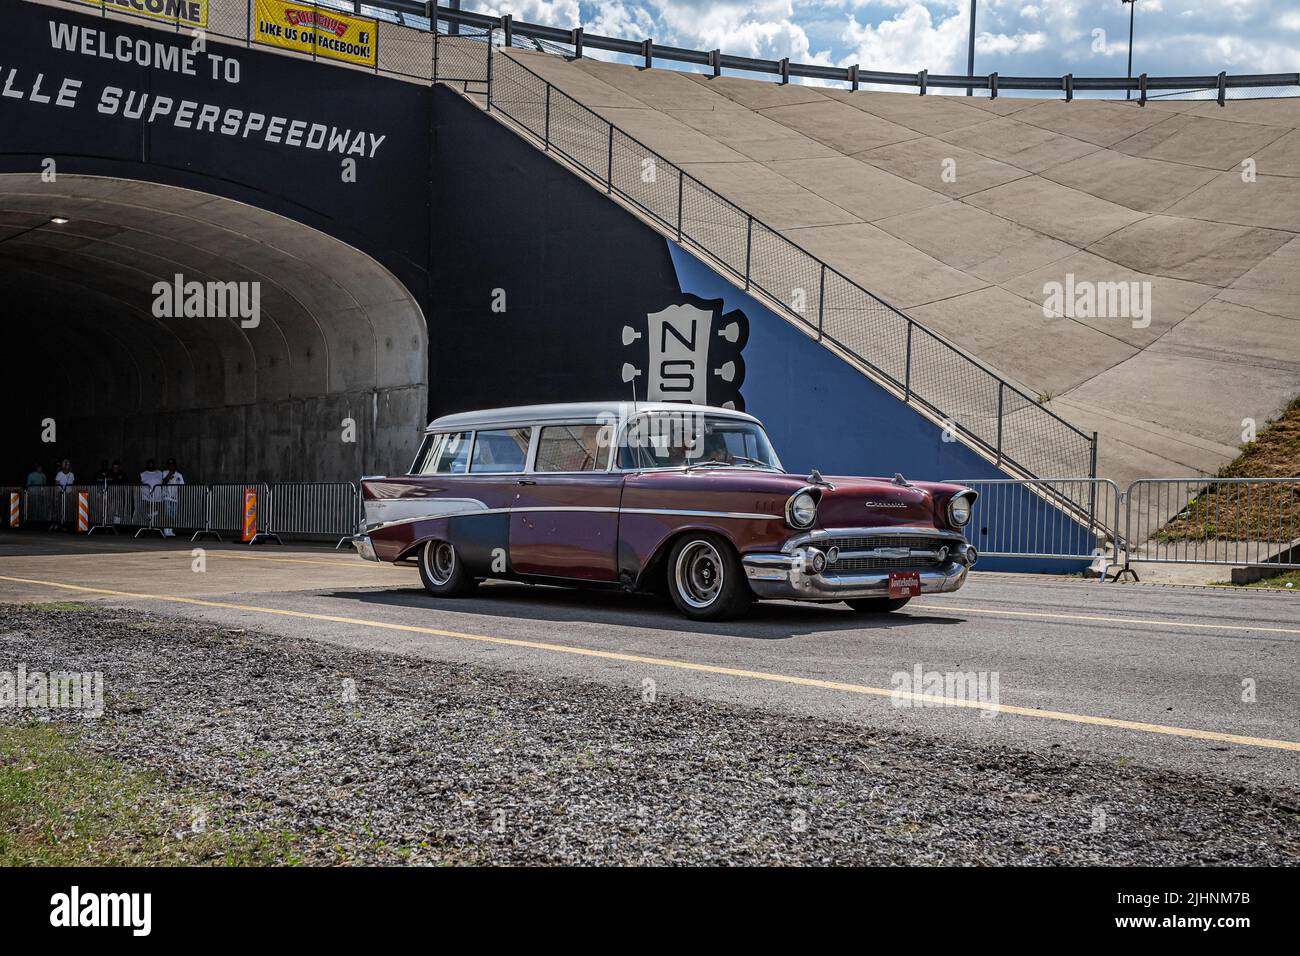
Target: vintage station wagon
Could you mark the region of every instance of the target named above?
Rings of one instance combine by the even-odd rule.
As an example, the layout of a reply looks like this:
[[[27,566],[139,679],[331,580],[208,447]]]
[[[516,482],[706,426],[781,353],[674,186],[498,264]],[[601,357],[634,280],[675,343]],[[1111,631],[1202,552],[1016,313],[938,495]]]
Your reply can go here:
[[[704,621],[738,616],[757,598],[846,603],[857,612],[895,611],[917,594],[960,589],[978,556],[961,531],[970,519],[976,492],[958,485],[889,479],[786,474],[759,420],[736,410],[670,403],[595,403],[527,406],[447,415],[430,424],[409,475],[362,479],[365,528],[353,541],[363,558],[417,564],[426,590],[443,598],[465,594],[487,578],[667,593],[682,614]]]

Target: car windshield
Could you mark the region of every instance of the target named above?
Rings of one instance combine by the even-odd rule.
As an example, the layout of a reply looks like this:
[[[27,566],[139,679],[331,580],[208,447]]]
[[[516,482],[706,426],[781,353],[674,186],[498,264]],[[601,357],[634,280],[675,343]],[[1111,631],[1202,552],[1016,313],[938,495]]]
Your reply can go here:
[[[619,450],[619,467],[623,469],[730,466],[782,470],[781,464],[762,427],[754,422],[724,416],[682,411],[643,414],[628,421]]]

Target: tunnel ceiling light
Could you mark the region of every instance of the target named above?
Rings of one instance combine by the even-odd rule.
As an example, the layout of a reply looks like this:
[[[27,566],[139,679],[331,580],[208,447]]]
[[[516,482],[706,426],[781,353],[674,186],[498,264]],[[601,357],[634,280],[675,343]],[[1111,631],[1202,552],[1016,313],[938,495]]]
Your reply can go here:
[[[62,217],[52,217],[49,222],[54,225],[63,225],[68,223],[70,221],[66,218]]]

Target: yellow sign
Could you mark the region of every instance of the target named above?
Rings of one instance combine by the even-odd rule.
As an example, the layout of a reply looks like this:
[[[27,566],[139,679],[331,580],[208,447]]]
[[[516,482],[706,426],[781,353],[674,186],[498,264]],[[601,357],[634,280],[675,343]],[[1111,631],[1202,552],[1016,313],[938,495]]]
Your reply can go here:
[[[373,67],[377,64],[376,21],[342,14],[330,9],[273,0],[255,0],[253,41],[260,43],[309,54],[314,50],[317,56]]]
[[[92,6],[105,8],[109,11],[161,20],[197,28],[206,28],[208,24],[208,14],[209,0],[77,0],[77,2]]]

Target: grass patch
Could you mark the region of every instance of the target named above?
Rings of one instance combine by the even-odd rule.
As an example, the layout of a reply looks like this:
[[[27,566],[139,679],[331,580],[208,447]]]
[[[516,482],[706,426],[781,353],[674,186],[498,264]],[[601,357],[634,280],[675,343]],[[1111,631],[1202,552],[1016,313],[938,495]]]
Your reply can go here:
[[[193,832],[197,809],[205,808],[202,796],[166,790],[155,780],[94,753],[79,743],[76,729],[53,723],[26,723],[0,726],[0,866],[290,865],[300,862],[295,835],[277,832],[227,832],[207,808],[202,832]]]
[[[84,603],[71,601],[62,601],[30,604],[25,607],[38,612],[51,613],[57,612],[76,613],[89,612],[96,609],[92,606]]]
[[[1300,593],[1300,570],[1291,570],[1247,584],[1241,585],[1234,585],[1231,581],[1215,582],[1213,584],[1249,588],[1270,588],[1293,589]]]
[[[1211,478],[1206,487],[1197,495],[1152,538],[1160,541],[1247,540],[1273,542],[1288,542],[1300,534],[1300,486],[1248,486],[1216,483]],[[1219,478],[1300,478],[1300,397],[1286,407],[1277,419],[1267,422],[1254,441],[1247,444],[1237,458],[1218,472]]]

